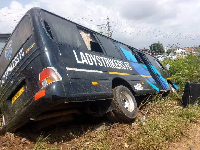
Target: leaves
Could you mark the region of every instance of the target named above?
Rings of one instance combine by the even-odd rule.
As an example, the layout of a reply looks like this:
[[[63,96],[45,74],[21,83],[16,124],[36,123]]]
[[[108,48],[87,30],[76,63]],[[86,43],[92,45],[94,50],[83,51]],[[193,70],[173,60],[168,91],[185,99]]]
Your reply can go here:
[[[150,52],[153,54],[163,54],[164,53],[164,49],[162,44],[158,42],[159,43],[155,43],[150,46]]]
[[[175,83],[176,84],[178,84],[180,88],[181,89],[183,90],[185,86],[185,83],[189,81],[192,82],[200,82],[200,56],[194,56],[193,54],[189,54],[191,55],[188,55],[184,58],[178,58],[177,60],[167,59],[164,61],[163,62],[164,66],[166,66],[166,64],[170,64],[169,74],[172,79]]]

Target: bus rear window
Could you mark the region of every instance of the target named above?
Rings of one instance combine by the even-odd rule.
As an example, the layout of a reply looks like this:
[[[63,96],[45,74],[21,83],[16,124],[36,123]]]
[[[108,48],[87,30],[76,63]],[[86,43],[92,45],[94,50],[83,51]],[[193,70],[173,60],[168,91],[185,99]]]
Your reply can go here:
[[[30,18],[28,16],[24,16],[24,17],[15,29],[9,40],[3,50],[3,51],[0,56],[0,78],[1,76],[5,70],[8,66],[11,61],[14,57],[15,55],[32,34],[32,27],[30,22]]]

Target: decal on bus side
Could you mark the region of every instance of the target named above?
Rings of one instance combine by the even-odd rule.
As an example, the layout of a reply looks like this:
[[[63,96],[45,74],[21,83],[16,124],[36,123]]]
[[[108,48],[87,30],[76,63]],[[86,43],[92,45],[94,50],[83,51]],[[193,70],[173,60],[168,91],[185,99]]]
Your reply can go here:
[[[7,45],[5,49],[5,56],[6,60],[10,60],[12,53],[12,40],[10,40]]]
[[[129,62],[125,62],[117,60],[104,57],[98,56],[91,54],[80,52],[80,57],[79,59],[75,50],[73,50],[74,55],[77,62],[77,63],[82,64],[93,65],[98,66],[102,66],[111,68],[120,69],[128,70],[132,70],[131,66],[130,66]]]
[[[21,59],[25,56],[25,51],[23,49],[22,47],[20,50],[13,59],[9,65],[7,69],[2,77],[2,80],[0,80],[1,87],[3,83],[4,85],[5,79],[6,81],[8,76],[17,65]],[[9,60],[11,56],[12,52],[6,51],[5,50],[6,59]],[[12,51],[11,45],[12,47],[12,39],[7,45],[6,49],[11,49]],[[26,51],[27,54],[35,45],[35,43],[33,43]]]
[[[23,56],[24,58],[24,54],[25,54],[23,50],[23,48],[20,49],[20,50],[14,58],[10,64],[2,77],[1,84],[4,84],[5,80],[7,80],[7,78],[8,76],[17,65],[22,58]]]

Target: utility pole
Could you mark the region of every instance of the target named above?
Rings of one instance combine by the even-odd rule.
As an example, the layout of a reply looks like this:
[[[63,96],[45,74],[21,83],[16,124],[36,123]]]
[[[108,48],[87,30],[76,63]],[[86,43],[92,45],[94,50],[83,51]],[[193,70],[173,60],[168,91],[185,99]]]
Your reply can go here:
[[[112,32],[114,31],[111,31],[110,20],[109,22],[109,18],[107,15],[107,19],[105,20],[107,20],[106,24],[101,24],[96,26],[100,26],[101,31],[99,32],[102,34],[104,34],[108,36],[108,37],[112,37]],[[106,33],[103,32],[103,30],[105,27]]]
[[[107,29],[107,35],[108,37],[112,37],[110,29],[111,26],[110,25],[109,17],[107,15],[107,25],[106,23]]]

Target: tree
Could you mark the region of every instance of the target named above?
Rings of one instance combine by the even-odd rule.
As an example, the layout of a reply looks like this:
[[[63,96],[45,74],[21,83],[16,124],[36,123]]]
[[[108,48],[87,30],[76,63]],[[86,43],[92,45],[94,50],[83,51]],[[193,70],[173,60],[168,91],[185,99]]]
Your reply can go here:
[[[197,47],[197,52],[200,53],[200,44],[198,48]]]
[[[164,49],[162,44],[159,42],[157,43],[155,43],[151,44],[150,49],[150,51],[153,55],[162,54],[164,53]]]
[[[174,51],[172,49],[168,49],[166,52],[168,55],[172,52]]]

